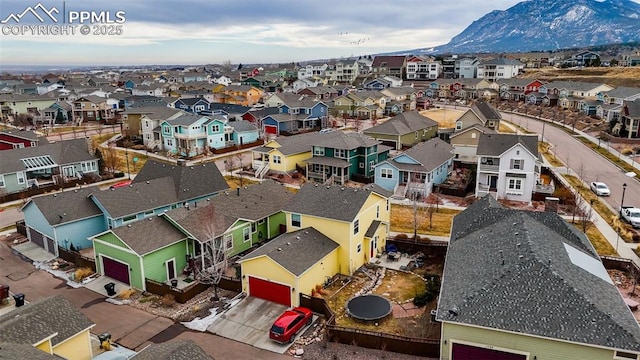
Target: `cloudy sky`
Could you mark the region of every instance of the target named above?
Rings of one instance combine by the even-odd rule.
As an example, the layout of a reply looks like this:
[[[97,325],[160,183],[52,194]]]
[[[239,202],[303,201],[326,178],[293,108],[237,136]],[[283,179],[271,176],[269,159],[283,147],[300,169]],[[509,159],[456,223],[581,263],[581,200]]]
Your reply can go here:
[[[56,8],[60,14],[54,14],[59,26],[69,20],[70,12],[81,11],[108,12],[111,19],[115,19],[117,11],[124,11],[125,20],[121,25],[122,35],[97,35],[92,33],[97,30],[88,20],[91,32],[88,36],[80,34],[80,25],[75,25],[75,35],[32,35],[25,25],[40,24],[32,14],[27,14],[18,22],[8,17],[12,14],[20,14],[29,6],[36,7],[38,0],[0,0],[0,29],[0,66],[14,64],[47,65],[76,65],[187,64],[220,63],[228,60],[234,63],[259,63],[301,61],[320,58],[332,58],[429,47],[444,44],[475,20],[493,10],[504,10],[516,4],[518,0],[492,0],[429,1],[419,0],[324,0],[320,1],[300,0],[177,0],[173,1],[123,0],[43,0],[39,2],[47,9]],[[45,19],[46,30],[54,23],[40,12]],[[119,31],[114,27],[105,30]]]

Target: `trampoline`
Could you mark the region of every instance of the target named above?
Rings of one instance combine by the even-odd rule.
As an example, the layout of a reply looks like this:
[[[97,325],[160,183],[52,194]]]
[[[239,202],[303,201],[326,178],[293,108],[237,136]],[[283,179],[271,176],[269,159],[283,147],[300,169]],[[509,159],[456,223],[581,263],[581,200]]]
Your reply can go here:
[[[387,299],[381,296],[372,294],[368,294],[351,298],[347,303],[347,311],[350,316],[356,319],[364,321],[375,321],[386,317],[392,312],[392,305]]]

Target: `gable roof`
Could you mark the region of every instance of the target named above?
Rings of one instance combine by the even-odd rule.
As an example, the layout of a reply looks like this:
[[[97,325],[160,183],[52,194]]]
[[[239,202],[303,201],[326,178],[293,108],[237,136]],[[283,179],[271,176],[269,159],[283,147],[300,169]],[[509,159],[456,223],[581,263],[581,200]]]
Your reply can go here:
[[[116,218],[151,210],[171,204],[177,203],[181,201],[177,196],[173,180],[168,177],[155,179],[144,182],[132,183],[128,186],[102,191],[95,191],[91,195],[106,211],[110,217]]]
[[[53,226],[67,223],[90,217],[102,215],[102,213],[93,201],[87,198],[91,193],[90,189],[85,188],[83,189],[76,189],[40,196],[33,197],[25,207],[30,203],[34,203],[44,216],[49,224]]]
[[[33,141],[39,141],[40,139],[39,135],[34,131],[28,130],[20,130],[22,131],[14,130],[3,130],[5,131],[0,131],[0,135],[5,134],[12,137],[20,138]]]
[[[410,157],[420,163],[421,165],[419,170],[430,172],[447,161],[453,158],[453,146],[438,138],[434,138],[424,142],[422,142],[412,147],[404,152],[405,155]],[[404,155],[402,154],[388,161],[396,167],[403,169],[407,166],[412,167],[416,166],[413,164],[409,164],[396,162],[394,159]]]
[[[49,155],[52,160],[58,165],[72,164],[84,161],[96,160],[95,156],[89,153],[87,140],[83,138],[67,140],[52,143],[42,142],[37,146],[6,150],[2,151],[2,156],[0,156],[0,174],[10,173],[28,170],[21,159]]]
[[[237,132],[246,132],[257,131],[257,128],[255,124],[249,121],[243,120],[237,120],[235,121],[230,121],[226,124],[230,126]]]
[[[208,241],[225,233],[229,227],[237,221],[237,217],[227,215],[207,202],[200,206],[196,205],[187,207],[182,207],[167,211],[162,216],[167,218],[171,222],[176,224],[190,235],[201,242]]]
[[[243,257],[240,262],[255,258],[262,256],[267,256],[293,274],[299,276],[330,253],[339,247],[339,244],[312,227],[311,227],[283,234],[268,242],[262,246]]]
[[[474,204],[454,218],[451,239],[447,253],[437,314],[437,320],[483,327],[609,348],[640,351],[640,328],[609,277],[595,250],[583,234],[553,213],[503,209],[495,200],[488,196]]]
[[[405,64],[406,56],[375,56],[373,61],[371,67],[380,67],[387,63],[384,66],[391,68],[394,67],[401,67]]]
[[[91,320],[78,310],[66,299],[60,295],[37,300],[17,308],[10,312],[0,316],[0,342],[33,345],[57,333],[50,341],[54,346],[85,330],[92,328],[94,324]]]
[[[628,118],[640,118],[640,99],[636,99],[638,100],[630,101],[624,101],[623,106],[621,111],[621,115]]]
[[[128,246],[139,255],[144,255],[184,239],[188,237],[175,227],[165,218],[161,216],[153,216],[144,220],[138,221],[128,225],[115,228],[110,230]]]
[[[275,139],[275,143],[281,146],[276,149],[284,155],[291,155],[311,151],[312,147],[311,143],[314,143],[340,135],[339,132],[331,132],[322,134],[318,132],[310,132],[286,137],[282,136]],[[267,147],[269,150],[273,150],[271,148]]]
[[[537,158],[539,157],[537,143],[538,145],[538,139],[537,135],[502,134],[497,133],[487,134],[481,134],[478,142],[477,155],[499,156],[500,155],[517,144],[520,144],[526,148],[531,154]]]
[[[157,344],[152,344],[142,350],[131,358],[133,360],[183,360],[187,359],[192,360],[215,360],[205,353],[203,349],[194,342],[190,340],[171,340]]]
[[[61,360],[62,358],[56,355],[47,353],[35,347],[30,344],[14,344],[10,343],[0,342],[0,359],[18,359],[41,360]]]
[[[146,105],[144,106],[140,106],[127,109],[126,112],[128,114],[142,114],[146,116],[151,119],[165,120],[172,117],[179,113],[185,112],[182,110],[165,106],[150,106]]]
[[[603,94],[613,98],[622,98],[622,99],[633,96],[638,95],[640,95],[640,88],[630,87],[617,87],[613,89],[608,91],[603,92]]]
[[[380,144],[381,142],[372,138],[369,136],[358,133],[345,133],[341,131],[337,131],[338,135],[332,137],[322,138],[317,142],[311,143],[310,145],[330,148],[350,150],[360,148],[365,148]]]
[[[214,194],[229,188],[226,181],[215,164],[202,164],[190,166],[179,166],[157,161],[147,161],[143,167],[133,180],[133,184],[144,182],[165,177],[169,177],[173,180],[174,190],[178,200],[182,201],[210,194]]]
[[[342,221],[349,222],[354,220],[371,194],[376,193],[385,198],[391,196],[391,192],[388,191],[375,184],[371,184],[361,188],[346,188],[338,186],[320,186],[316,184],[307,183],[301,187],[299,191],[293,198],[288,205],[284,207],[284,211],[309,215]]]
[[[489,104],[483,101],[478,101],[473,104],[471,108],[479,117],[483,124],[490,120],[498,120],[498,121],[502,118],[499,112]]]
[[[380,124],[363,131],[364,134],[377,134],[398,135],[402,135],[436,126],[438,126],[437,122],[420,114],[419,112],[414,110],[401,113]]]
[[[244,219],[253,221],[257,221],[280,211],[291,201],[295,194],[287,188],[281,184],[271,180],[248,186],[243,188],[225,192],[210,200],[210,204],[222,213],[231,217]]]

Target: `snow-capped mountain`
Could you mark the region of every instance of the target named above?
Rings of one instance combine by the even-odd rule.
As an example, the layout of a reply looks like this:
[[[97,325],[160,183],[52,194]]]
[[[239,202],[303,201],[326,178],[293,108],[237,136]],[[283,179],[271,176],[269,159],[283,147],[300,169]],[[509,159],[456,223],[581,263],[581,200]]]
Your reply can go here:
[[[512,52],[524,51],[547,50],[636,41],[640,40],[640,4],[629,0],[526,0],[504,11],[492,11],[468,26],[463,32],[452,38],[448,44],[428,49],[420,49],[412,52],[445,53]]]

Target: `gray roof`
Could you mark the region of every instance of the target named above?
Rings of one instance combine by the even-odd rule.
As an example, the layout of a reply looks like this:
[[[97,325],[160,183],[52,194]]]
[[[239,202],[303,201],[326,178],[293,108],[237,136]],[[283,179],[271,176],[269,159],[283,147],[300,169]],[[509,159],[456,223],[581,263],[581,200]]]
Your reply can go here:
[[[146,181],[166,177],[172,178],[178,200],[182,201],[220,192],[229,188],[226,181],[215,164],[204,164],[189,166],[179,166],[157,161],[147,161],[143,167],[133,180],[133,184]]]
[[[240,261],[246,260],[262,256],[267,256],[293,274],[299,276],[330,253],[339,247],[339,244],[335,242],[314,228],[311,227],[284,234],[279,236],[262,246],[243,257]]]
[[[495,58],[490,60],[484,61],[482,61],[481,65],[485,65],[489,64],[494,65],[524,65],[518,60],[507,58],[499,57],[501,58]]]
[[[567,81],[554,81],[543,85],[545,88],[550,89],[556,88],[561,89],[563,88],[572,91],[589,91],[595,89],[595,88],[606,84],[600,83],[583,82]]]
[[[182,110],[173,108],[165,106],[140,106],[127,109],[126,112],[128,114],[143,114],[150,118],[150,119],[165,120],[173,116],[177,113],[185,112]]]
[[[379,227],[382,223],[382,222],[378,220],[373,220],[375,221],[372,221],[364,236],[368,238],[372,238]]]
[[[245,187],[238,191],[237,189],[228,191],[210,200],[211,205],[215,206],[217,210],[231,217],[240,218],[253,221],[257,221],[281,211],[291,200],[295,194],[289,189],[281,184],[271,180]]]
[[[354,220],[362,208],[372,192],[374,192],[384,197],[390,197],[391,193],[377,185],[371,184],[361,188],[348,188],[337,186],[320,186],[316,184],[307,183],[301,187],[300,191],[296,194],[288,205],[284,209],[285,211],[350,222]]]
[[[294,114],[279,113],[270,115],[267,116],[279,122],[288,122],[302,120],[307,119],[309,116],[305,114]]]
[[[34,203],[44,216],[49,224],[53,226],[67,223],[90,217],[102,215],[102,212],[94,202],[87,197],[91,194],[91,189],[86,188],[82,189],[74,189],[31,198],[30,203]]]
[[[375,134],[398,135],[402,135],[438,126],[437,122],[429,118],[422,115],[417,111],[407,111],[393,117],[381,124],[372,127],[362,132],[365,134]]]
[[[450,243],[447,253],[437,314],[439,320],[597,346],[635,351],[640,351],[640,328],[606,271],[593,247],[585,236],[554,213],[515,210],[502,208],[493,198],[487,196],[474,204],[454,218]]]
[[[622,110],[621,111],[621,115],[628,118],[632,118],[635,119],[640,118],[640,99],[638,99],[634,101],[624,101]]]
[[[0,174],[5,174],[28,170],[20,159],[49,155],[54,162],[58,165],[75,164],[83,161],[96,160],[95,156],[89,153],[87,140],[83,138],[78,139],[68,140],[52,143],[42,142],[38,146],[7,150],[2,151],[2,156],[0,156]]]
[[[204,116],[195,114],[187,113],[186,112],[173,119],[167,120],[165,121],[168,123],[174,126],[179,125],[188,126],[202,119],[203,118],[207,118]]]
[[[338,136],[328,137],[320,137],[317,142],[311,143],[310,145],[329,148],[351,150],[363,147],[365,148],[380,144],[381,142],[372,138],[369,136],[358,133],[345,133],[341,131],[337,131]]]
[[[236,121],[231,121],[226,124],[232,127],[233,127],[234,131],[239,132],[244,132],[257,131],[257,128],[255,124],[249,121],[243,120],[238,120]]]
[[[133,360],[214,360],[213,358],[206,354],[202,348],[194,342],[190,340],[172,340],[161,343],[150,345],[131,358]]]
[[[236,217],[227,215],[207,202],[196,206],[182,207],[165,212],[164,215],[168,220],[176,224],[185,231],[192,237],[202,242],[210,240],[223,234],[237,221]]]
[[[116,235],[135,252],[140,255],[144,255],[152,252],[164,247],[185,239],[187,236],[175,227],[164,217],[152,216],[147,219],[113,229],[112,232]]]
[[[604,94],[612,98],[620,98],[622,99],[640,94],[640,88],[630,87],[617,87],[609,91],[604,92]]]
[[[303,162],[310,164],[316,164],[345,168],[350,166],[350,164],[347,160],[339,158],[334,157],[322,156],[314,156]]]
[[[118,218],[154,209],[179,202],[172,178],[166,177],[164,178],[149,180],[149,182],[141,182],[133,183],[128,186],[102,191],[95,191],[92,195],[111,217]]]
[[[538,158],[538,139],[537,135],[527,135],[505,134],[500,134],[496,133],[494,134],[481,134],[478,142],[477,155],[498,156],[500,155],[517,144],[521,144],[537,158]]]
[[[501,116],[499,112],[494,108],[490,105],[483,101],[478,101],[472,105],[471,110],[473,110],[485,125],[488,120],[501,120]]]
[[[95,326],[91,320],[74,307],[72,303],[60,295],[31,302],[10,312],[0,316],[0,342],[32,345],[58,333],[50,339],[54,346],[85,330]]]
[[[311,151],[312,147],[312,143],[318,142],[327,139],[340,135],[340,132],[334,132],[336,131],[322,134],[318,132],[312,132],[290,136],[286,137],[282,136],[275,139],[275,142],[281,146],[277,149],[284,155],[291,155]]]
[[[5,131],[0,131],[0,134],[5,134],[14,137],[21,138],[33,141],[37,141],[41,139],[40,138],[39,136],[36,132],[29,130],[3,130]]]
[[[18,359],[41,360],[62,360],[63,358],[58,356],[47,353],[35,347],[30,344],[16,344],[6,343],[0,342],[0,359]]]
[[[438,138],[434,138],[424,142],[422,142],[405,151],[404,154],[412,158],[420,164],[420,170],[427,172],[431,171],[454,157],[453,153],[454,147]],[[388,162],[401,169],[403,166],[408,164],[398,162],[394,160],[403,155],[399,155],[388,161]]]

